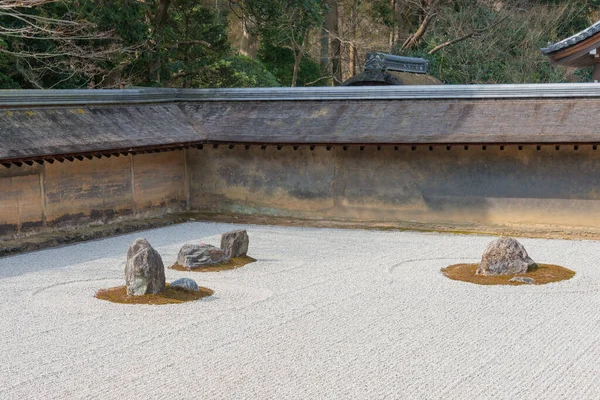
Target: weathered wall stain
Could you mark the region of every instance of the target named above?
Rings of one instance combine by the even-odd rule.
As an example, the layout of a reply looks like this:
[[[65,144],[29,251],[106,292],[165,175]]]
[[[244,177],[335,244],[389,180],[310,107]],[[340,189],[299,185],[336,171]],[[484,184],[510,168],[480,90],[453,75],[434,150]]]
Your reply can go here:
[[[131,194],[130,165],[129,157],[112,157],[108,158],[87,160],[76,162],[45,164],[46,215],[48,224],[61,221],[58,219],[65,215],[82,215],[92,218],[92,210],[112,210],[117,213],[124,209],[133,209],[133,203]]]
[[[163,208],[167,207],[172,211],[180,209],[185,206],[186,197],[185,194],[184,171],[185,169],[183,151],[168,152],[136,155],[133,158],[135,192],[134,201],[136,210],[149,209],[157,207]]]
[[[184,210],[186,206],[183,150],[171,152],[114,157],[61,163],[57,161],[52,164],[45,163],[41,166],[0,168],[0,236],[23,232],[47,225],[51,227],[87,223],[98,220],[109,221],[117,218],[138,215],[149,216]]]
[[[209,207],[216,211],[225,204],[238,212],[246,206],[249,211],[262,208],[282,211],[283,216],[288,209],[299,209],[320,216],[326,215],[324,210],[333,207],[333,197],[332,184],[334,173],[334,164],[324,148],[318,148],[312,151],[306,146],[296,150],[286,147],[279,150],[273,146],[263,149],[259,146],[253,146],[247,150],[241,145],[232,149],[222,148],[203,150],[190,150],[189,155],[189,165],[192,209]]]
[[[216,212],[263,213],[305,218],[332,218],[348,220],[411,220],[427,222],[482,223],[515,223],[599,226],[600,220],[600,176],[596,172],[600,167],[600,154],[589,146],[581,146],[577,151],[571,146],[563,146],[559,152],[552,146],[542,146],[539,151],[535,146],[504,146],[492,145],[487,147],[437,146],[430,150],[428,146],[411,147],[375,146],[349,146],[346,151],[339,145],[327,151],[325,147],[301,147],[295,150],[290,145],[282,148],[253,146],[247,150],[243,147],[194,150],[190,152],[192,209]]]
[[[0,168],[0,235],[18,232],[23,229],[34,228],[41,225],[43,212],[42,208],[39,175],[40,167],[35,167],[24,166],[15,170],[10,175],[6,169]]]

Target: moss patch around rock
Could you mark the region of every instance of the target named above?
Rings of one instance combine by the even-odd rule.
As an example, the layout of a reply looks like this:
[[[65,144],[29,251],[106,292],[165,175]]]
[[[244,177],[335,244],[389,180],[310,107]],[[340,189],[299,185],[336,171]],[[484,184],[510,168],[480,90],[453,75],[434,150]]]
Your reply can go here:
[[[527,272],[527,273],[515,275],[503,275],[487,276],[475,274],[478,264],[457,264],[441,269],[442,273],[447,277],[451,279],[483,285],[520,285],[527,284],[520,282],[509,282],[512,277],[529,277],[535,280],[534,285],[538,285],[570,279],[575,275],[574,271],[557,265],[547,264],[539,264],[539,268]]]
[[[213,290],[201,286],[199,291],[191,291],[180,288],[171,287],[168,283],[165,291],[161,293],[138,296],[131,296],[127,295],[125,286],[122,286],[99,290],[96,294],[96,298],[122,304],[148,304],[153,305],[176,304],[193,301],[215,294]]]
[[[256,261],[254,258],[247,256],[238,257],[232,258],[229,262],[216,264],[209,266],[199,268],[189,269],[187,267],[177,264],[175,264],[169,268],[179,271],[188,272],[217,272],[226,270],[230,270],[242,267],[248,264],[252,263]]]

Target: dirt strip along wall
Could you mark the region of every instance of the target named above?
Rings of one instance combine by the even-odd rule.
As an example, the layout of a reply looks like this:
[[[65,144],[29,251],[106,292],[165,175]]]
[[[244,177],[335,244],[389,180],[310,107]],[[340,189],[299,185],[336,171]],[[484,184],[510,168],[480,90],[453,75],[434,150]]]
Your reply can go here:
[[[544,145],[538,150],[535,145],[512,146],[487,145],[485,151],[481,145],[453,146],[449,150],[440,145],[430,150],[428,146],[419,146],[413,151],[410,146],[400,148],[367,146],[361,151],[359,146],[325,148],[302,146],[295,150],[290,146],[278,147],[244,146],[195,149],[188,153],[191,206],[194,210],[221,213],[237,213],[310,218],[332,218],[346,220],[513,224],[545,224],[569,226],[600,226],[600,151],[594,150],[591,145],[567,146]]]
[[[42,165],[0,168],[0,235],[10,235],[45,226],[57,227],[103,221],[107,222],[119,217],[146,216],[154,216],[186,209],[188,196],[185,157],[186,149],[168,152],[132,155],[79,161],[46,163]]]

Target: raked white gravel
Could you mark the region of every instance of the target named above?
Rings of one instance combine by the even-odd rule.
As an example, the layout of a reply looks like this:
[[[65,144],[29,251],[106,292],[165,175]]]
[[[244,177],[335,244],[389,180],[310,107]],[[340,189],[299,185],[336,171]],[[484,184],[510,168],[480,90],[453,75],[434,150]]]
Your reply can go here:
[[[538,399],[591,399],[600,397],[600,242],[520,239],[534,261],[561,264],[578,272],[572,280],[541,286],[482,286],[449,280],[440,273],[441,267],[460,262],[477,262],[491,237],[427,233],[250,226],[206,223],[191,223],[0,259],[0,399],[58,399],[81,398],[118,399],[430,399],[515,398]],[[161,254],[166,265],[171,265],[183,243],[204,241],[218,246],[221,232],[241,228],[249,230],[251,255],[259,261],[240,269],[215,273],[187,273],[167,270],[167,282],[185,276],[215,290],[215,295],[197,302],[164,306],[120,305],[94,299],[95,290],[124,284],[123,270],[127,248],[136,237],[146,237]]]

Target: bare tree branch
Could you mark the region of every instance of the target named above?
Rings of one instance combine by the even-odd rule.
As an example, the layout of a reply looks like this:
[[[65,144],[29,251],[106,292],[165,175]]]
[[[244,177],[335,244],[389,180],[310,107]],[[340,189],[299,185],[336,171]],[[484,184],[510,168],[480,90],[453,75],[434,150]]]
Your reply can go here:
[[[133,47],[127,48],[121,45],[115,31],[99,31],[96,25],[70,12],[61,19],[43,16],[34,12],[25,12],[23,10],[49,5],[58,0],[0,0],[0,16],[5,24],[0,26],[0,39],[8,39],[0,44],[0,53],[9,55],[16,60],[17,71],[34,86],[40,87],[42,77],[51,72],[71,77],[78,75],[85,77],[89,80],[93,77],[105,75],[107,67],[102,65],[110,65],[110,61],[117,57],[136,51]],[[43,46],[33,46],[29,41],[49,43]]]
[[[419,27],[415,32],[409,36],[403,44],[400,50],[411,49],[416,45],[426,32],[431,22],[437,15],[438,7],[440,0],[432,0],[430,4],[426,15]]]
[[[187,41],[181,41],[176,43],[172,45],[165,46],[165,48],[170,49],[177,49],[183,47],[195,45],[200,45],[209,49],[213,47],[211,44],[203,40],[189,40]]]
[[[23,8],[29,8],[54,2],[57,0],[0,0],[0,9],[6,9],[10,10],[15,9],[20,7]]]
[[[452,40],[447,41],[435,47],[427,53],[432,56],[433,54],[446,47],[465,40],[470,38],[476,35],[478,35],[484,32],[492,29],[501,23],[509,17],[507,15],[489,26],[485,28],[474,30],[464,35],[459,37]]]

